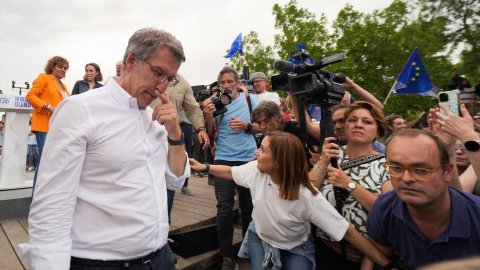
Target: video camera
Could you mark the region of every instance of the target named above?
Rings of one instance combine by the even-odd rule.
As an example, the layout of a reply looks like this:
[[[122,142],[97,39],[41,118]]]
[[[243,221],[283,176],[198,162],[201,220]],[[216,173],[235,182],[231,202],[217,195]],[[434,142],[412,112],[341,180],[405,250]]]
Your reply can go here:
[[[345,89],[342,84],[346,79],[345,75],[341,73],[334,74],[322,68],[341,61],[345,58],[343,53],[328,57],[315,64],[308,64],[304,61],[310,56],[307,50],[303,49],[298,49],[291,53],[291,58],[295,60],[300,60],[300,64],[296,65],[290,62],[280,60],[274,61],[274,68],[282,72],[280,75],[272,76],[272,90],[284,90],[288,91],[297,98],[298,112],[298,118],[302,131],[302,137],[308,136],[306,129],[305,103],[310,104],[320,105],[321,109],[322,117],[320,121],[320,145],[322,145],[326,137],[335,137],[333,122],[331,115],[331,107],[339,103],[345,94]],[[343,189],[334,186],[334,194],[338,211],[341,215],[344,196]],[[336,168],[338,167],[337,158],[331,158],[331,165]],[[308,144],[310,151],[315,152],[314,148]],[[341,248],[344,249],[344,243]]]
[[[203,101],[211,96],[211,91],[207,86],[203,85],[198,85],[196,86],[192,86],[192,88],[194,95],[196,101],[199,102]]]
[[[253,92],[253,80],[250,80],[249,69],[248,65],[243,67],[243,72],[241,81],[244,82],[244,85],[248,91],[249,94],[252,94]]]
[[[307,104],[324,105],[332,106],[338,104],[345,93],[345,89],[342,84],[345,80],[345,75],[341,73],[335,74],[323,69],[323,67],[340,62],[344,59],[344,53],[339,54],[325,58],[317,63],[313,64],[306,63],[305,60],[310,56],[308,51],[304,49],[297,49],[291,53],[292,59],[302,61],[298,65],[282,60],[278,60],[274,62],[274,68],[282,72],[280,75],[272,76],[272,90],[284,90],[289,91],[291,95],[301,96]],[[293,72],[295,74],[289,74]]]

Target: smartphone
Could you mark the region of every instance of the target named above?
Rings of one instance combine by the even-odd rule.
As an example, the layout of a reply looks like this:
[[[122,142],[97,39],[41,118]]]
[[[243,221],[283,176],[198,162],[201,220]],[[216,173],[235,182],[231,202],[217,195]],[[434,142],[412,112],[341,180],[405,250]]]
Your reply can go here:
[[[459,98],[459,90],[450,90],[452,91],[447,91],[441,92],[438,94],[439,98],[439,103],[442,103],[446,105],[451,111],[457,115],[459,115],[459,103],[460,105]],[[442,109],[440,110],[442,114],[447,115],[447,113]]]

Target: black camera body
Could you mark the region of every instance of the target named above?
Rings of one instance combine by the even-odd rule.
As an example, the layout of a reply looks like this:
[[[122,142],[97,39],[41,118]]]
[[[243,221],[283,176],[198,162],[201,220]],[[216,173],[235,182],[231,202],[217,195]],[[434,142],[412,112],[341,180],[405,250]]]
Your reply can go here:
[[[345,80],[345,75],[341,73],[335,74],[323,69],[323,67],[342,61],[344,57],[343,53],[328,57],[315,64],[308,64],[303,60],[310,56],[306,49],[300,49],[291,53],[292,58],[296,60],[300,60],[301,64],[295,65],[290,62],[279,60],[275,61],[274,68],[282,72],[280,75],[272,76],[272,90],[284,90],[289,91],[291,95],[302,96],[306,104],[325,105],[333,106],[339,103],[345,94],[345,89],[342,84]],[[293,71],[295,74],[291,74]]]
[[[215,105],[216,110],[213,114],[213,117],[226,113],[228,110],[225,106],[231,103],[231,97],[227,94],[223,93],[223,94],[218,95],[211,98],[211,103]]]

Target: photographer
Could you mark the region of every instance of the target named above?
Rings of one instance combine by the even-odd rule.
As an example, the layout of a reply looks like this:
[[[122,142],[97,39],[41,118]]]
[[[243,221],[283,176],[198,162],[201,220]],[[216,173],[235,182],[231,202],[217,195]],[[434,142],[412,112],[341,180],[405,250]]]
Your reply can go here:
[[[217,79],[220,85],[221,91],[225,94],[229,95],[231,99],[231,103],[226,105],[227,111],[214,117],[214,113],[217,109],[210,99],[205,100],[204,105],[204,112],[207,128],[210,138],[216,138],[215,165],[239,166],[244,164],[254,157],[254,153],[256,146],[253,133],[261,132],[257,125],[251,125],[251,112],[249,108],[254,109],[258,104],[254,96],[247,97],[245,93],[241,92],[238,87],[239,76],[236,70],[226,65],[220,72]],[[222,269],[235,269],[238,267],[233,258],[235,254],[232,244],[233,238],[233,217],[232,213],[236,188],[238,192],[239,205],[242,221],[242,236],[244,236],[250,222],[253,206],[249,189],[238,186],[232,181],[219,177],[215,176],[214,181],[215,193],[217,200],[217,214],[218,238],[220,250],[220,254],[223,258]]]

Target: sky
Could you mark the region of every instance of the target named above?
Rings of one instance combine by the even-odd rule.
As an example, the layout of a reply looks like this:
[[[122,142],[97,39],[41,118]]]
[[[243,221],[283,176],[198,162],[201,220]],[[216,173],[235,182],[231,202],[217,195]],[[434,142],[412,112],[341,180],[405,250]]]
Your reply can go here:
[[[178,38],[183,44],[186,60],[178,71],[193,85],[206,85],[216,80],[218,72],[229,61],[223,57],[239,33],[246,35],[252,31],[257,32],[263,45],[274,45],[274,34],[278,33],[274,26],[273,6],[276,2],[283,7],[290,1],[286,0],[273,1],[265,0],[205,0],[201,1],[185,0],[114,0],[0,0],[0,88],[4,94],[20,94],[11,90],[12,81],[16,81],[16,86],[25,87],[25,82],[32,83],[44,69],[46,63],[51,56],[59,55],[65,57],[69,62],[69,69],[63,81],[70,92],[76,81],[83,79],[85,72],[85,63],[94,62],[100,66],[104,79],[115,74],[115,63],[122,59],[130,36],[137,30],[146,27],[153,27],[166,30]],[[316,0],[298,0],[298,7],[307,9],[319,17],[321,13],[325,14],[330,24],[337,16],[339,11],[349,3],[358,11],[367,12],[388,7],[394,0],[338,0],[334,1]],[[21,95],[26,96],[25,89]]]

